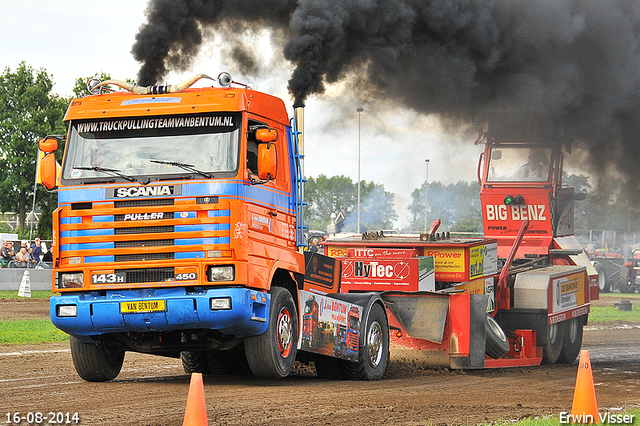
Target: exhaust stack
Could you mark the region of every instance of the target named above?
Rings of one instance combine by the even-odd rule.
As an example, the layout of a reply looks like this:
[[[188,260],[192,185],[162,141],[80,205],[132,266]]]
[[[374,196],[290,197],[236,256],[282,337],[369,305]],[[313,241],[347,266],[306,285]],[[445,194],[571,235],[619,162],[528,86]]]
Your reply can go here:
[[[294,120],[296,125],[298,145],[297,149],[299,158],[299,171],[298,194],[299,210],[298,217],[299,225],[304,225],[304,193],[304,123],[304,103],[297,101],[294,104]],[[304,236],[304,226],[298,226],[298,247],[301,252],[306,244]]]
[[[297,131],[299,132],[298,137],[298,153],[301,158],[300,163],[301,175],[304,176],[304,169],[303,165],[304,153],[304,104],[300,103],[296,103],[294,106],[294,118],[296,123]]]

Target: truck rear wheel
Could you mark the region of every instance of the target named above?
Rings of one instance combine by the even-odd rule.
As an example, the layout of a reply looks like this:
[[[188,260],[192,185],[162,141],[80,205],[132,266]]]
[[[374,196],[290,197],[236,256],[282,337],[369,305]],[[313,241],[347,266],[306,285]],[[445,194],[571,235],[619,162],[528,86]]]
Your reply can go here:
[[[543,347],[543,356],[542,363],[547,364],[554,364],[557,362],[563,347],[564,335],[564,327],[560,324],[546,324],[546,317],[545,320],[545,324],[541,328],[537,330],[538,338],[538,344]]]
[[[577,317],[561,323],[564,329],[564,338],[562,347],[557,363],[568,364],[574,362],[579,354],[581,347],[583,335],[583,317]]]
[[[252,336],[245,339],[245,351],[249,367],[255,376],[265,378],[280,378],[285,377],[291,372],[296,358],[298,330],[298,315],[292,295],[286,289],[278,287],[271,287],[271,302],[268,328],[264,333],[258,336]]]
[[[207,351],[181,351],[180,356],[184,371],[188,374],[196,373],[209,374],[209,370],[207,360]]]
[[[389,360],[389,334],[388,321],[382,307],[376,303],[371,308],[364,328],[360,333],[365,333],[364,338],[364,345],[359,348],[357,362],[343,362],[343,370],[347,378],[359,380],[380,380],[383,376],[386,370]]]
[[[505,333],[499,325],[491,315],[487,315],[485,325],[486,347],[486,353],[490,358],[497,359],[502,357],[508,353],[510,349],[510,343]]]
[[[70,346],[73,362],[78,375],[83,379],[90,382],[102,382],[114,379],[119,373],[122,367],[125,354],[123,349],[106,347],[102,342],[96,343],[85,343],[80,341],[74,337],[70,335]]]

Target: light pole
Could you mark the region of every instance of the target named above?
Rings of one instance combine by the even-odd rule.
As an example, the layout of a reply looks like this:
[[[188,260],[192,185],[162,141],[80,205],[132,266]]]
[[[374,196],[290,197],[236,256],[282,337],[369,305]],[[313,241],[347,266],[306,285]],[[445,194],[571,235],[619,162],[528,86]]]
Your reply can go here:
[[[425,159],[426,166],[426,170],[425,191],[425,201],[424,222],[424,232],[426,235],[427,231],[427,219],[428,199],[427,195],[428,189],[428,169],[430,160],[429,159]]]
[[[358,118],[358,163],[357,186],[357,233],[360,233],[360,198],[361,194],[360,189],[361,191],[360,178],[360,160],[361,138],[361,114],[363,110],[362,106],[357,108]]]

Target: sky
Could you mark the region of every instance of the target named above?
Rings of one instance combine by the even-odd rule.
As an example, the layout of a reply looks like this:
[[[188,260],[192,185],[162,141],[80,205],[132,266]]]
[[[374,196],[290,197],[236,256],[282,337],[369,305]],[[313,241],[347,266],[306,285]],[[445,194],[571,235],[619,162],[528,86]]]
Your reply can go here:
[[[313,95],[306,101],[305,118],[305,175],[315,177],[321,174],[329,176],[345,175],[357,182],[359,162],[361,179],[384,185],[386,191],[394,193],[398,218],[394,226],[399,229],[409,225],[409,214],[406,208],[410,201],[411,192],[422,185],[426,179],[447,184],[461,181],[475,181],[477,160],[482,148],[473,144],[476,135],[459,131],[444,130],[436,119],[402,108],[391,99],[369,99],[361,102],[357,93],[350,93],[339,83],[328,87],[324,95]],[[135,79],[140,67],[130,52],[140,26],[145,23],[146,0],[112,0],[106,3],[90,0],[66,0],[62,2],[35,0],[3,0],[3,12],[0,16],[0,67],[15,70],[22,60],[35,69],[45,68],[55,83],[54,92],[71,97],[76,78],[92,76],[103,71],[118,80]],[[254,35],[266,62],[275,63],[271,76],[244,76],[234,69],[231,61],[225,62],[224,40],[214,38],[207,41],[189,71],[169,73],[166,83],[176,84],[195,74],[203,73],[215,78],[222,71],[229,71],[235,81],[249,83],[255,89],[282,97],[291,114],[293,101],[287,91],[287,83],[294,67],[283,58],[282,52],[272,49],[269,33]],[[357,110],[360,106],[364,109],[359,118]]]

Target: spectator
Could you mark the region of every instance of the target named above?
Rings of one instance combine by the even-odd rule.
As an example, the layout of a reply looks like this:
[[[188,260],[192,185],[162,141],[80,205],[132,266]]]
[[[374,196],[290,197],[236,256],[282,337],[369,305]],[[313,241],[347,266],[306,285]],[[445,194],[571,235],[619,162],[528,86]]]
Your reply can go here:
[[[0,255],[1,259],[0,260],[2,263],[2,267],[7,267],[8,263],[12,260],[11,255],[8,248],[8,244],[6,240],[3,240],[2,244],[2,248],[0,248]]]
[[[15,252],[13,247],[13,243],[12,241],[8,241],[7,244],[8,253],[10,261],[11,260],[15,260]]]
[[[23,246],[17,254],[16,252],[15,258],[16,262],[18,262],[19,267],[28,267],[32,260],[26,248]]]
[[[31,255],[33,259],[36,263],[39,263],[42,259],[43,251],[42,253],[41,241],[39,237],[36,237],[34,242],[31,247],[32,248],[31,253]]]

